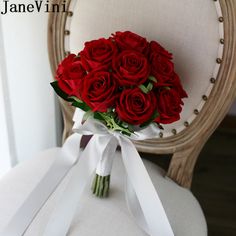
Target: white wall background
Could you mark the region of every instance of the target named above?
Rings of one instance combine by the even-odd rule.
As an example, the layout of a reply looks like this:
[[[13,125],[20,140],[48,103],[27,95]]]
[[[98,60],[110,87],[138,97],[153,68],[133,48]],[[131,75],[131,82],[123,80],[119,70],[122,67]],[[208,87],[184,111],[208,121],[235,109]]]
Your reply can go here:
[[[10,168],[12,163],[10,151],[7,122],[7,110],[5,105],[6,99],[5,101],[4,91],[6,91],[7,84],[5,84],[3,79],[5,76],[6,71],[5,68],[5,63],[3,55],[4,55],[4,51],[2,37],[0,37],[0,56],[1,54],[0,61],[0,155],[0,176],[7,172]],[[2,32],[1,22],[0,23],[0,36]]]
[[[53,91],[49,84],[52,79],[48,57],[47,44],[47,26],[48,14],[41,12],[42,13],[12,14],[4,15],[0,17],[1,28],[0,35],[1,78],[0,97],[0,136],[0,166],[4,166],[4,170],[8,168],[10,163],[14,165],[33,156],[38,151],[57,145],[57,137],[56,122],[60,122],[60,117],[56,117],[55,99]],[[30,2],[30,0],[20,0],[25,3]],[[18,2],[12,0],[11,3]],[[4,171],[0,169],[0,174]]]

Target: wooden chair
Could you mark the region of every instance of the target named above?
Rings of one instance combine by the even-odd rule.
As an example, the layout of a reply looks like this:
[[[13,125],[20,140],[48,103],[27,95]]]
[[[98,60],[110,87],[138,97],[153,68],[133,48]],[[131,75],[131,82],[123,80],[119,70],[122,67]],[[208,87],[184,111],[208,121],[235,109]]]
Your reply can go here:
[[[191,185],[194,166],[201,150],[207,140],[226,114],[236,95],[236,48],[236,34],[235,30],[236,18],[236,2],[232,0],[190,0],[186,1],[166,0],[108,0],[69,0],[66,1],[67,13],[51,13],[49,19],[49,52],[53,75],[59,62],[70,52],[77,52],[83,48],[83,42],[104,36],[109,36],[111,32],[126,30],[130,30],[145,36],[149,39],[157,40],[173,53],[177,71],[189,96],[185,101],[185,106],[179,121],[171,125],[164,126],[164,131],[155,139],[135,143],[137,148],[142,152],[167,154],[174,153],[167,173],[157,166],[148,161],[144,161],[154,185],[157,189],[176,236],[207,236],[206,222],[201,209],[197,201],[188,189]],[[93,197],[88,189],[85,192],[80,204],[80,209],[74,219],[69,235],[94,236],[102,235],[117,236],[121,235],[138,236],[147,235],[135,225],[127,210],[122,194],[124,170],[120,158],[115,158],[112,176],[112,185],[110,199],[102,200]],[[0,183],[0,208],[4,217],[0,218],[0,227],[6,223],[14,209],[18,207],[25,194],[29,192],[53,160],[47,159],[34,158],[11,171]],[[40,212],[25,234],[27,236],[40,236],[58,196],[67,182],[67,177]],[[60,100],[64,122],[64,141],[71,133],[73,109],[66,103]],[[6,208],[4,204],[8,199],[12,203]],[[54,3],[63,3],[63,0],[58,0]]]
[[[144,0],[132,1],[120,0],[120,2],[99,0],[91,1],[78,1],[69,0],[67,4],[68,13],[51,14],[49,21],[49,53],[53,75],[59,62],[70,52],[76,53],[83,48],[83,42],[104,36],[109,36],[111,32],[128,29],[141,34],[150,39],[159,41],[173,53],[177,71],[181,77],[184,87],[187,91],[189,98],[185,100],[185,106],[180,121],[170,125],[164,126],[164,130],[158,139],[135,143],[139,151],[151,153],[174,153],[167,175],[183,187],[190,187],[194,166],[201,150],[207,140],[225,116],[235,97],[235,69],[234,65],[235,55],[235,1],[215,0],[184,1],[166,0],[152,0],[147,4]],[[61,100],[62,113],[64,120],[64,141],[71,133],[73,108]]]

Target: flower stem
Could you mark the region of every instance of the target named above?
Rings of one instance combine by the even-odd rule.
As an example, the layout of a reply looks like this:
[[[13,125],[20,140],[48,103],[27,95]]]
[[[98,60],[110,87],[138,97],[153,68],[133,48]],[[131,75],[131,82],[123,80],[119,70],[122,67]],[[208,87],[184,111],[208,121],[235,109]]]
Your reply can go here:
[[[108,197],[109,193],[110,179],[110,175],[108,176],[101,176],[97,174],[96,175],[93,182],[92,186],[92,190],[93,194],[97,196],[98,197],[103,198]]]

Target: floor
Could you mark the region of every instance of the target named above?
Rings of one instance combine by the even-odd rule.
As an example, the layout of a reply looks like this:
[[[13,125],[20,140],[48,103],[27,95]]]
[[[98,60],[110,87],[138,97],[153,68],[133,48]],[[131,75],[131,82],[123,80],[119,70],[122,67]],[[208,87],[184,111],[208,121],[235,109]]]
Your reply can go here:
[[[211,137],[202,151],[199,158],[195,169],[192,187],[192,191],[199,201],[202,207],[207,220],[209,233],[208,236],[236,236],[236,126],[234,130],[224,126],[219,128]],[[171,156],[165,156],[158,158],[158,165],[159,165],[166,169],[170,160]],[[150,154],[144,154],[145,158],[152,160],[154,158],[148,155]]]

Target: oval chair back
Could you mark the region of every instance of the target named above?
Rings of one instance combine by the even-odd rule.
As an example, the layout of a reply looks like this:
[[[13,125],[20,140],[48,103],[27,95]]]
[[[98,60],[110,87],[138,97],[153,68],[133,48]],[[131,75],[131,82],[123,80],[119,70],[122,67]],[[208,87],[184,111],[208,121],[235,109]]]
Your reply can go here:
[[[232,0],[190,0],[186,1],[180,0],[130,0],[109,0],[68,0],[66,4],[67,12],[51,13],[49,19],[49,53],[52,70],[54,75],[58,63],[69,53],[76,53],[83,49],[84,42],[101,37],[108,37],[112,32],[129,30],[144,36],[149,40],[157,40],[174,55],[175,69],[180,76],[184,88],[190,96],[184,100],[185,104],[179,121],[169,125],[164,125],[164,129],[156,139],[149,140],[135,143],[139,151],[154,153],[174,153],[172,158],[167,175],[184,187],[190,187],[195,163],[202,148],[206,141],[222,120],[226,114],[235,97],[236,85],[236,36],[235,32],[236,18],[236,2]],[[64,139],[71,134],[73,110],[71,106],[64,101],[60,101],[64,120]],[[63,4],[63,0],[56,0],[54,4]]]

